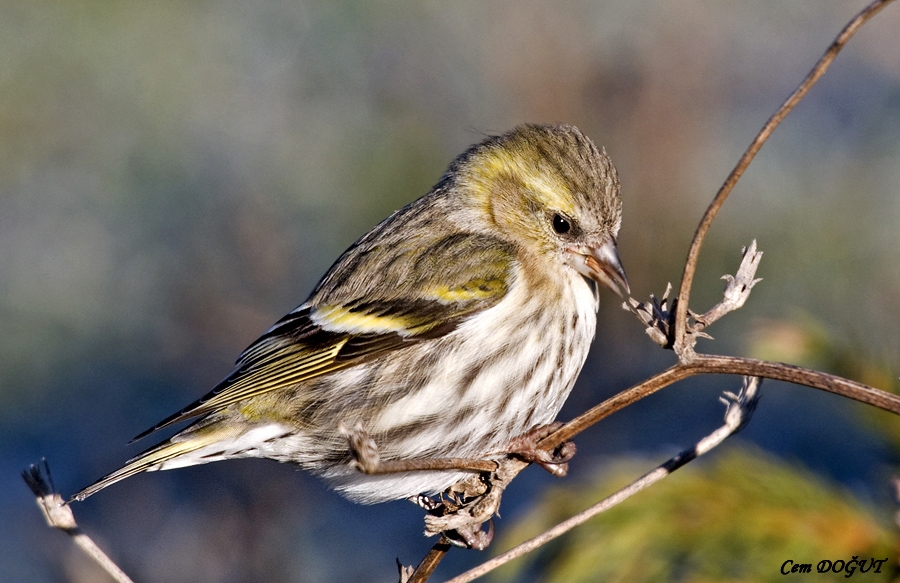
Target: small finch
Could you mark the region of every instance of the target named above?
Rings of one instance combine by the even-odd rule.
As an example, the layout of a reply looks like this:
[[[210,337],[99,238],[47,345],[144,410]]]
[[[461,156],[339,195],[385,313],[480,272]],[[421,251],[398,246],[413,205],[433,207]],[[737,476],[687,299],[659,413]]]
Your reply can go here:
[[[514,439],[554,420],[581,370],[595,332],[599,284],[621,294],[629,288],[615,248],[621,215],[618,178],[610,159],[575,127],[564,125],[526,125],[476,144],[459,156],[429,193],[391,215],[351,246],[326,273],[307,301],[281,319],[241,354],[232,373],[200,399],[139,436],[193,418],[194,423],[73,496],[79,501],[122,479],[144,471],[163,470],[234,458],[259,457],[294,463],[319,476],[352,501],[373,503],[441,492],[470,475],[460,470],[434,470],[374,475],[362,473],[355,468],[344,427],[360,427],[373,440],[383,461],[443,458],[501,459]]]

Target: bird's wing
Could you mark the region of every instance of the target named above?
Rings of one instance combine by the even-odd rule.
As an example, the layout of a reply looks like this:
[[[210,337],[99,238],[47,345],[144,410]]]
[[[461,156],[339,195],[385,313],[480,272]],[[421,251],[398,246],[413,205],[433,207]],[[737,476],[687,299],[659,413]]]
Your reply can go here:
[[[367,274],[340,273],[340,269],[354,269],[358,264],[337,263],[323,281],[332,281],[329,293],[314,293],[309,301],[284,317],[240,355],[234,371],[203,397],[137,436],[136,440],[169,425],[218,410],[235,403],[272,391],[290,387],[328,373],[373,359],[421,340],[440,337],[452,331],[464,320],[495,305],[506,293],[512,282],[515,265],[513,250],[508,244],[489,236],[456,234],[418,248],[404,259],[420,266],[404,267],[407,278],[394,281],[390,269],[367,270]]]

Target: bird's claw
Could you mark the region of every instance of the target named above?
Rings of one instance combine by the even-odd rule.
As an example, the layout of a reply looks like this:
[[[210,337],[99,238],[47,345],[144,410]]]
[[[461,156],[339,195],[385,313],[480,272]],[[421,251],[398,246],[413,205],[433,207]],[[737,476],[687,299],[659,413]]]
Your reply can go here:
[[[488,528],[486,531],[481,529],[481,524],[459,527],[453,530],[444,532],[443,534],[447,541],[451,544],[458,547],[479,550],[484,550],[492,541],[494,534],[494,523],[491,518],[488,522]]]
[[[489,485],[482,483],[482,487],[476,489],[475,484],[464,481],[449,488],[438,500],[420,496],[414,501],[429,512],[425,517],[426,535],[442,534],[450,544],[460,547],[484,550],[493,539],[494,529],[492,518],[498,511],[502,489],[492,490]],[[486,531],[481,528],[486,521],[489,525]],[[472,496],[462,492],[471,492]]]
[[[520,458],[527,462],[536,463],[554,476],[562,477],[568,474],[568,463],[576,453],[576,447],[573,442],[567,441],[550,451],[537,447],[538,442],[551,434],[563,425],[560,421],[548,424],[536,426],[527,432],[513,439],[508,446],[507,452]]]

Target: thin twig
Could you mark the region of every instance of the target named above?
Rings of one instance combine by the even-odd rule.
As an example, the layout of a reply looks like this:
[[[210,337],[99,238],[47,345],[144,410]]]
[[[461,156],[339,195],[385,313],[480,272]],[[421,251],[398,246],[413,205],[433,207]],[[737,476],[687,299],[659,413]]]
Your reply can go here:
[[[741,308],[747,300],[753,287],[763,279],[755,277],[763,253],[757,250],[757,243],[755,238],[749,246],[742,249],[742,261],[734,276],[726,274],[722,277],[726,282],[722,300],[704,314],[694,316],[695,322],[689,326],[689,333],[695,335],[701,335],[703,330],[729,313]]]
[[[460,470],[474,472],[490,472],[496,470],[498,466],[496,461],[468,458],[421,458],[417,459],[382,461],[376,466],[370,467],[358,466],[363,473],[370,475],[380,475],[418,471]]]
[[[727,438],[741,430],[748,422],[758,402],[760,381],[759,377],[745,378],[744,387],[738,396],[727,392],[724,401],[727,405],[724,424],[692,447],[682,452],[640,478],[628,486],[605,498],[592,506],[535,537],[468,571],[445,583],[467,583],[539,547],[569,531],[666,477],[678,469],[719,445]]]
[[[691,362],[677,364],[632,387],[621,392],[565,424],[536,445],[543,449],[551,449],[569,440],[582,431],[615,412],[680,380],[703,374],[732,374],[754,376],[793,383],[826,391],[900,415],[900,397],[864,384],[833,375],[793,365],[740,357],[697,354]]]
[[[690,339],[686,337],[689,299],[699,254],[704,239],[719,210],[750,163],[773,131],[826,71],[841,50],[860,27],[873,17],[893,0],[875,0],[847,24],[800,85],[769,119],[756,136],[735,166],[707,209],[696,230],[686,261],[676,307],[674,351],[682,361],[690,360],[693,356],[693,346]]]
[[[22,473],[22,477],[35,496],[49,526],[59,529],[69,535],[77,545],[118,583],[133,583],[131,579],[99,548],[93,540],[78,527],[71,508],[56,490],[53,484],[49,466],[46,460],[42,460],[42,465],[33,464]]]
[[[358,422],[354,427],[348,428],[342,422],[339,426],[339,431],[347,438],[350,451],[357,469],[362,472],[369,475],[379,475],[418,471],[453,470],[463,470],[475,472],[492,472],[498,469],[498,462],[481,459],[461,458],[423,458],[404,460],[381,460],[378,445],[365,429],[362,423]]]
[[[405,581],[401,579],[401,583],[422,583],[426,582],[450,549],[451,545],[443,536],[432,548],[409,578]]]
[[[693,321],[687,325],[686,334],[690,338],[684,342],[691,348],[691,355],[697,338],[713,338],[704,332],[706,328],[727,314],[741,308],[747,300],[753,288],[762,279],[755,277],[763,253],[757,250],[757,244],[755,238],[749,246],[742,248],[742,260],[734,276],[727,274],[722,277],[727,283],[721,300],[704,314],[695,314],[692,310],[687,311]],[[670,307],[671,284],[668,284],[661,300],[650,294],[650,302],[641,302],[630,296],[622,305],[623,309],[632,313],[645,325],[645,331],[654,342],[667,349],[674,348],[674,307]]]

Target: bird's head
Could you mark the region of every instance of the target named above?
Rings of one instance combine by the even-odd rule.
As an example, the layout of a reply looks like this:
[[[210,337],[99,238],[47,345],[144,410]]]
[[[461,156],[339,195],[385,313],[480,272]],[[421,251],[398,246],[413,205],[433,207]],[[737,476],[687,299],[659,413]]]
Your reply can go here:
[[[488,221],[489,228],[543,262],[548,260],[571,269],[621,295],[629,293],[628,282],[617,253],[616,238],[621,220],[621,203],[617,173],[606,153],[600,150],[575,127],[566,125],[525,125],[476,145],[458,158],[451,167],[451,173],[471,201],[478,215]]]

